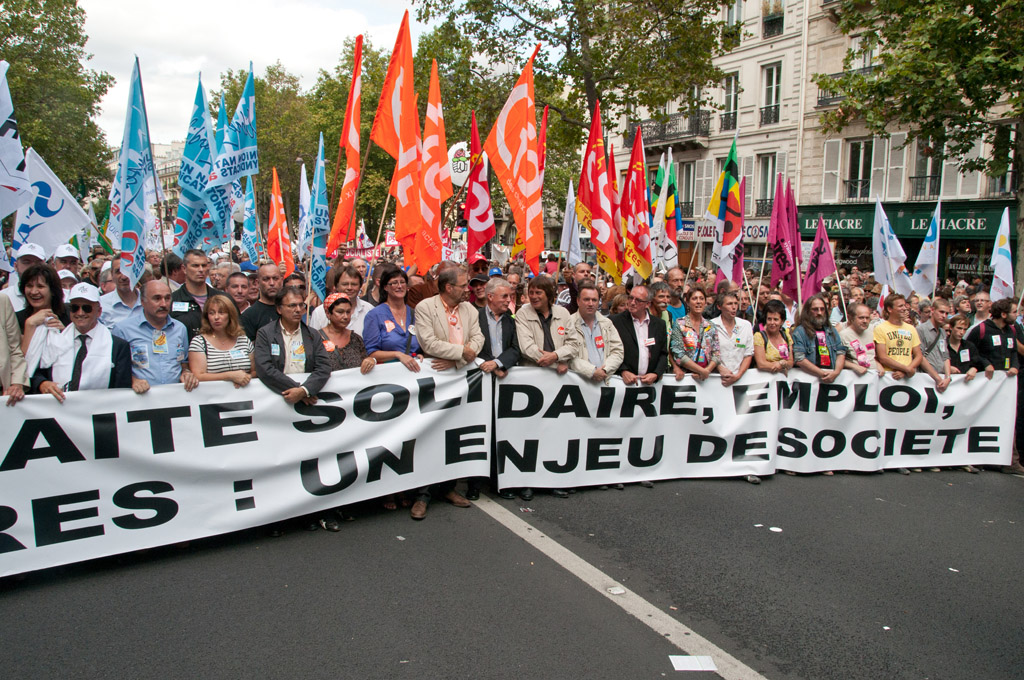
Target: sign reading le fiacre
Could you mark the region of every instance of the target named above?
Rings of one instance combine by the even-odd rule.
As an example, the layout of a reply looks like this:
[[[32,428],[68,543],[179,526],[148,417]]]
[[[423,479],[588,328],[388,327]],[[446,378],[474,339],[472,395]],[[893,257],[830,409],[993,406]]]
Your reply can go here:
[[[873,471],[885,468],[1009,463],[1016,387],[1003,373],[965,383],[960,377],[941,395],[927,376],[901,381],[845,375],[829,386],[795,373],[789,377],[751,372],[729,389],[714,377],[702,384],[668,376],[657,385],[628,387],[615,377],[607,386],[537,368],[517,368],[499,382],[477,370],[411,373],[399,365],[383,365],[364,377],[357,370],[335,372],[316,405],[290,405],[255,381],[239,390],[226,383],[204,383],[190,394],[178,386],[157,387],[141,397],[128,390],[70,393],[62,405],[47,396],[31,396],[12,408],[0,409],[0,576],[243,529],[448,480],[489,474],[491,456],[496,456],[501,487],[577,487],[646,480],[839,470]]]

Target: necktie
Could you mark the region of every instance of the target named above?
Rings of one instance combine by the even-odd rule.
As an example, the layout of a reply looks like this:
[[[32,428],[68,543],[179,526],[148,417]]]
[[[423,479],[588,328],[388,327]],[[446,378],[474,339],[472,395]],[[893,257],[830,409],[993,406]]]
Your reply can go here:
[[[71,378],[68,388],[69,391],[77,391],[79,387],[83,365],[88,352],[86,343],[87,335],[82,334],[77,337],[81,342],[81,346],[76,355]]]

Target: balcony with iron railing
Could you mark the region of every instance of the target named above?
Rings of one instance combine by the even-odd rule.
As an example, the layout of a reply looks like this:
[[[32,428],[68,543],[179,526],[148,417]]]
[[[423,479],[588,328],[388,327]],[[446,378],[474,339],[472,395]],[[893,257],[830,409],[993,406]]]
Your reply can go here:
[[[720,131],[726,131],[735,130],[737,127],[737,119],[738,115],[736,111],[720,113]]]
[[[783,13],[779,13],[764,16],[762,22],[762,32],[763,38],[771,38],[781,35],[784,31],[784,22],[785,18]]]
[[[638,127],[642,129],[644,143],[647,147],[670,144],[674,142],[708,137],[710,132],[711,111],[701,110],[694,113],[678,113],[669,115],[664,121],[657,119],[644,120],[637,123],[631,123],[627,143],[631,146]]]
[[[986,189],[984,194],[984,198],[993,199],[1013,199],[1016,195],[1016,174],[1011,172],[998,177],[987,177]]]
[[[677,205],[677,211],[680,216],[685,218],[689,217],[693,217],[694,205],[693,201],[687,201],[683,202],[679,202]]]
[[[780,117],[780,104],[774,104],[772,105],[760,107],[760,125],[762,126],[779,123]]]
[[[820,107],[835,105],[845,99],[845,95],[838,92],[819,88],[817,102],[817,106]],[[847,72],[836,73],[828,75],[831,78],[839,78],[849,73],[868,75],[876,68],[873,66],[867,66]]]
[[[862,178],[856,179],[844,180],[844,188],[843,201],[847,203],[867,203],[870,199],[870,178]]]
[[[928,175],[910,176],[909,179],[911,187],[910,198],[911,201],[926,201],[936,200],[939,196],[941,184],[941,175],[938,174],[934,175]]]
[[[757,199],[755,203],[755,217],[760,217],[771,216],[773,207],[774,199]]]

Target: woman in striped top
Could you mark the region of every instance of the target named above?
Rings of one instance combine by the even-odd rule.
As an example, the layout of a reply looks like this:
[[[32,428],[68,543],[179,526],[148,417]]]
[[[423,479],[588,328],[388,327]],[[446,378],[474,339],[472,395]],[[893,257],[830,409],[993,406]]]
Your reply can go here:
[[[219,296],[209,296],[204,306],[200,333],[193,338],[189,348],[189,368],[199,381],[211,381],[224,380],[232,382],[238,388],[246,386],[255,374],[252,342],[245,334],[239,320],[238,312],[229,297]]]

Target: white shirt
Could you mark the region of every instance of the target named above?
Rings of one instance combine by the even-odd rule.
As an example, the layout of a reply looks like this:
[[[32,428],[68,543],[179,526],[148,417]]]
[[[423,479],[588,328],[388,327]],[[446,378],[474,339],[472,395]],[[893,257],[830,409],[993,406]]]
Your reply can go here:
[[[648,373],[650,354],[648,346],[650,318],[649,314],[646,313],[643,320],[639,320],[631,314],[631,318],[637,338],[638,346],[638,370],[637,375],[641,376]]]
[[[9,283],[7,287],[3,289],[0,293],[7,295],[10,299],[15,312],[22,311],[26,305],[25,297],[20,292],[16,280],[14,283]]]
[[[745,357],[753,355],[753,336],[752,325],[747,321],[738,317],[734,319],[734,325],[731,331],[726,330],[723,319],[719,316],[711,320],[717,331],[719,340],[719,349],[721,364],[733,372],[737,371]]]
[[[116,289],[109,293],[103,294],[100,298],[100,303],[102,311],[99,322],[108,328],[112,328],[123,319],[130,315],[133,311],[141,306],[141,295],[137,290],[134,305],[130,307],[124,303]]]

